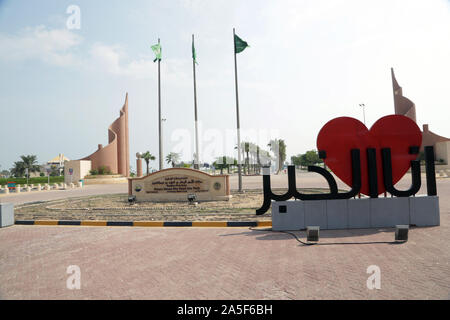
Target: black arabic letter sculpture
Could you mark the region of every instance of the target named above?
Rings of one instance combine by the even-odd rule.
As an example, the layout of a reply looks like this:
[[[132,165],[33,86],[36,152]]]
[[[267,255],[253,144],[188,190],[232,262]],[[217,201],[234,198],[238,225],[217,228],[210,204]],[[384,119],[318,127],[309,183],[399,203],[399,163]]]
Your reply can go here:
[[[295,185],[295,172],[293,178],[289,177],[289,181],[293,180],[294,185],[290,190],[293,194],[296,199],[305,200],[322,200],[333,199],[337,196],[338,192],[337,184],[334,178],[330,173],[330,172],[323,168],[316,166],[308,166],[308,172],[315,172],[321,175],[326,179],[330,189],[330,193],[322,194],[306,194],[298,192]],[[295,167],[291,166],[294,168],[294,173]]]
[[[309,166],[308,171],[321,174],[327,181],[330,189],[330,193],[322,194],[304,194],[297,191],[296,186],[295,166],[288,166],[288,185],[289,183],[288,191],[282,195],[276,195],[271,191],[270,174],[267,167],[264,169],[263,182],[263,191],[264,199],[261,208],[256,210],[256,215],[262,215],[270,208],[271,200],[280,201],[285,201],[293,197],[302,200],[320,200],[343,199],[347,199],[355,196],[359,193],[361,186],[361,177],[360,154],[359,149],[352,149],[351,152],[352,180],[352,186],[351,190],[345,193],[338,193],[338,190],[336,182],[334,178],[326,169],[315,166]]]
[[[263,204],[260,208],[256,210],[256,215],[261,215],[265,213],[269,209],[271,204],[271,200],[280,201],[284,201],[290,199],[292,196],[289,189],[286,194],[280,195],[274,194],[271,190],[271,183],[270,172],[269,168],[263,168],[263,193],[264,197]]]
[[[408,197],[413,195],[417,193],[421,186],[420,161],[416,160],[411,160],[411,168],[412,184],[408,190],[398,190],[393,186],[392,167],[391,156],[391,152],[390,148],[384,148],[381,150],[382,154],[383,178],[386,191],[397,197]]]
[[[309,166],[308,171],[316,172],[324,176],[328,183],[330,189],[330,193],[322,194],[307,194],[301,193],[293,189],[294,197],[301,200],[322,200],[343,199],[347,199],[355,196],[359,193],[361,186],[361,178],[360,153],[359,149],[352,149],[351,152],[352,180],[352,189],[345,193],[338,193],[337,185],[335,180],[333,176],[325,169],[320,167],[314,166]],[[321,154],[325,154],[324,152]]]
[[[436,196],[437,194],[436,181],[435,170],[434,159],[435,161],[434,154],[434,150],[433,146],[425,146],[424,150],[425,152],[426,169],[427,191],[427,195],[430,196]]]

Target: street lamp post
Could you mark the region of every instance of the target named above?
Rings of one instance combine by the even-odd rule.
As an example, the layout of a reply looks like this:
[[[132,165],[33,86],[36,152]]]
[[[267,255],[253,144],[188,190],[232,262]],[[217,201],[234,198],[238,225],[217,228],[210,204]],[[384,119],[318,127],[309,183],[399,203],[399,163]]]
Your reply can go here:
[[[360,108],[361,106],[363,110],[363,118],[364,124],[366,124],[365,121],[365,104],[361,103],[363,104],[359,104]]]

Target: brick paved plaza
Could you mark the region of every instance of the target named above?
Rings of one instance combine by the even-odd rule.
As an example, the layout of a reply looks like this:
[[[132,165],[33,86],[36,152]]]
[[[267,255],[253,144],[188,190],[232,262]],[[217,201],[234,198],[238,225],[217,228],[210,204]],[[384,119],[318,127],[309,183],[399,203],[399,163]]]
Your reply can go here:
[[[321,231],[320,245],[303,246],[288,234],[256,231],[245,228],[193,228],[29,226],[14,226],[0,229],[0,299],[7,299],[450,299],[450,200],[450,179],[437,179],[441,213],[441,226],[428,228],[411,228],[408,242],[404,244],[368,244],[322,245],[335,242],[363,242],[392,241],[394,237],[392,229]],[[79,265],[81,273],[81,289],[66,289],[67,269],[70,265]],[[377,265],[381,271],[381,289],[368,290],[366,283],[369,276],[366,268],[371,265]],[[295,233],[304,239],[304,231]]]

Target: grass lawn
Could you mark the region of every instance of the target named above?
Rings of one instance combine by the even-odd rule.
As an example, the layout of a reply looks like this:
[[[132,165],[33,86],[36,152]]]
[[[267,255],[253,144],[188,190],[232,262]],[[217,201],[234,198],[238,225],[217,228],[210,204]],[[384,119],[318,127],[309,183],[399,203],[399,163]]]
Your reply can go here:
[[[22,185],[27,183],[27,179],[25,178],[0,178],[0,185],[6,185],[8,181],[9,182],[16,182],[16,184],[18,184]],[[48,182],[48,177],[46,176],[44,177],[33,177],[29,178],[29,184],[44,184]],[[64,182],[64,176],[50,176],[50,183],[59,183]]]

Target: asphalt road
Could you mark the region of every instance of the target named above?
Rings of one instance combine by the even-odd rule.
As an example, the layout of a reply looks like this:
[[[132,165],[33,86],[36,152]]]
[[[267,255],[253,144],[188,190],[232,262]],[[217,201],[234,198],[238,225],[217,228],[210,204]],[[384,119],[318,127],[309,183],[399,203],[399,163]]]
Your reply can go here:
[[[16,205],[31,202],[57,200],[72,197],[79,197],[105,194],[128,193],[128,186],[125,182],[121,184],[109,184],[87,185],[82,188],[69,189],[65,190],[60,190],[23,192],[19,194],[0,194],[0,202],[10,202]],[[298,188],[327,188],[328,186],[324,178],[315,173],[305,172],[297,172],[296,179]],[[243,189],[262,189],[262,176],[243,176]],[[271,184],[273,188],[287,188],[288,184],[287,174],[271,175]],[[410,183],[410,177],[408,173],[397,185],[398,188],[405,189],[409,187]],[[238,190],[238,176],[233,174],[230,178],[231,190]],[[426,187],[425,175],[422,175],[422,186],[419,193],[426,193]],[[447,178],[443,179],[437,179],[438,189],[441,184],[445,185],[450,179]],[[338,189],[350,189],[337,178]]]

